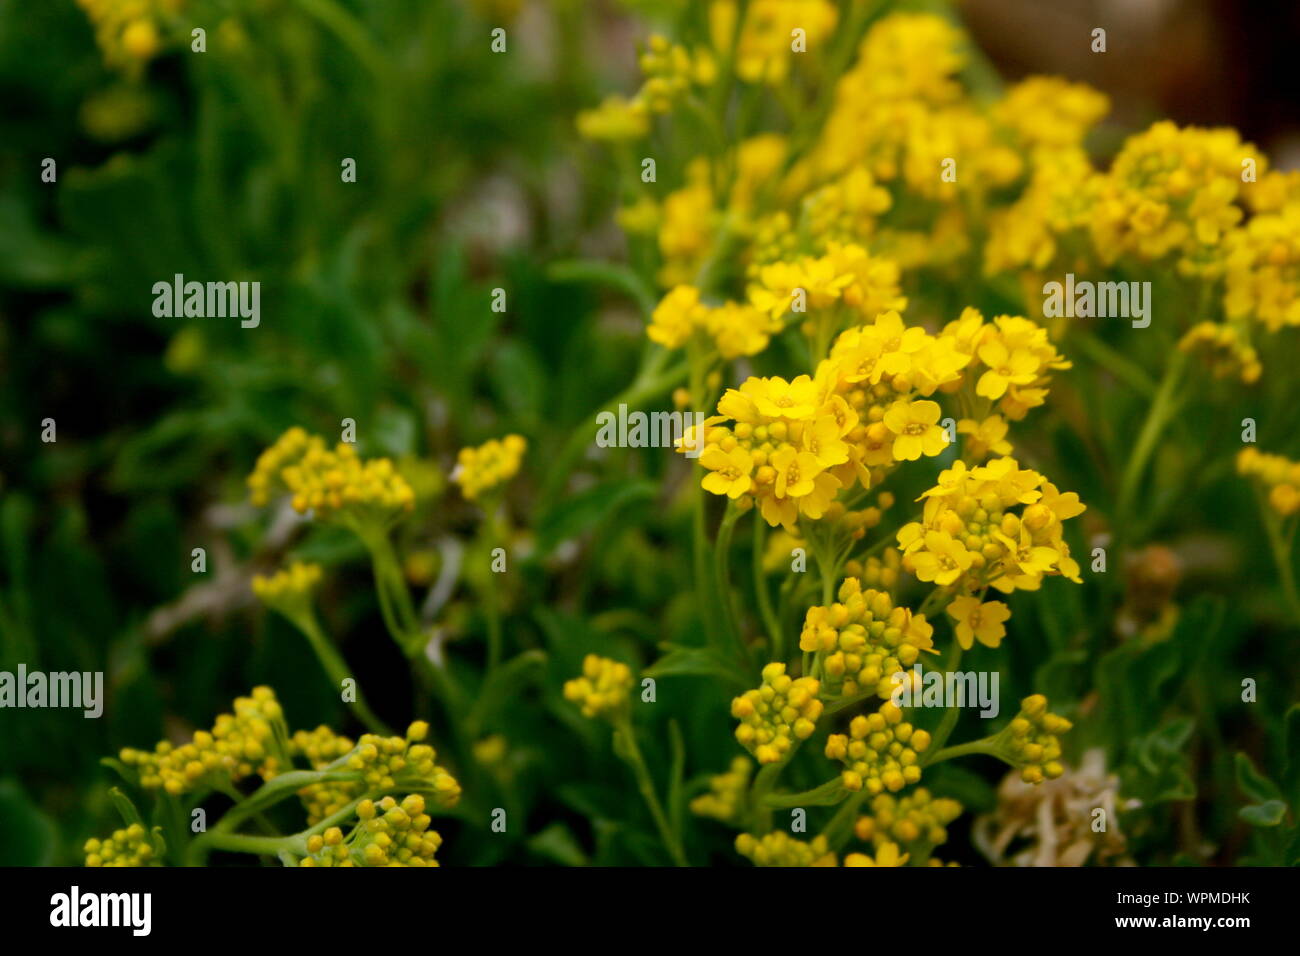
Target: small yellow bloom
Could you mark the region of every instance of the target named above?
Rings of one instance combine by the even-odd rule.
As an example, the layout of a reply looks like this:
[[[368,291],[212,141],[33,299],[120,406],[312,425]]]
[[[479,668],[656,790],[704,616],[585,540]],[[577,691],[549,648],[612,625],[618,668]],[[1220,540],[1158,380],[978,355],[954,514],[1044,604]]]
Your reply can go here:
[[[962,648],[969,650],[975,640],[990,648],[997,648],[1006,632],[1004,624],[1010,618],[1010,610],[1005,603],[998,601],[981,603],[978,598],[971,596],[960,596],[952,601],[947,608],[947,614],[956,621],[956,637]]]
[[[913,401],[897,401],[884,413],[884,423],[896,437],[893,444],[893,457],[899,461],[915,461],[923,455],[929,457],[939,454],[948,446],[944,430],[937,425],[941,412],[940,406],[935,402],[927,400]]]
[[[632,671],[626,664],[589,653],[584,659],[582,675],[566,682],[563,691],[566,699],[580,705],[584,716],[591,718],[605,717],[613,720],[626,711],[629,701],[629,693],[634,681]]]
[[[875,858],[861,853],[848,854],[845,859],[844,866],[849,867],[900,867],[906,864],[911,854],[904,853],[900,854],[898,845],[891,842],[886,842],[877,847]]]
[[[522,436],[511,434],[500,440],[491,440],[480,446],[462,449],[458,455],[457,465],[451,476],[461,487],[466,500],[475,500],[484,492],[507,481],[518,472],[528,443]]]

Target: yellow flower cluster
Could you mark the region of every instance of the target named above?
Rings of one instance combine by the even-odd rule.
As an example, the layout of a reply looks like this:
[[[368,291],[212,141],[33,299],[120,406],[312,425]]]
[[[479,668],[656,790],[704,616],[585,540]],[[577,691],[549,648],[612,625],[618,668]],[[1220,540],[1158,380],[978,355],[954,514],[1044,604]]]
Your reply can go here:
[[[866,790],[874,795],[886,790],[895,792],[907,785],[917,783],[922,776],[918,756],[929,748],[931,741],[930,734],[902,721],[902,710],[887,700],[874,714],[856,716],[850,724],[848,735],[834,734],[828,738],[824,753],[828,758],[843,762],[846,767],[842,774],[842,781],[846,789],[854,791]]]
[[[343,512],[357,517],[375,515],[386,518],[396,513],[414,509],[414,491],[388,458],[362,460],[353,445],[340,441],[332,452],[319,436],[310,435],[300,427],[292,427],[261,454],[247,481],[253,504],[261,506],[267,504],[272,494],[287,489],[295,510],[325,519]]]
[[[1224,308],[1229,319],[1252,318],[1264,324],[1269,331],[1277,331],[1282,328],[1300,326],[1300,185],[1292,183],[1287,204],[1277,211],[1253,216],[1243,228],[1234,231],[1225,238],[1225,282]]]
[[[358,824],[346,839],[340,828],[334,826],[307,839],[308,854],[299,862],[302,867],[343,867],[356,866],[421,867],[439,866],[435,855],[443,840],[438,832],[429,829],[431,818],[425,811],[425,801],[419,794],[410,794],[399,803],[393,796],[384,797],[381,801],[364,800],[357,807]]]
[[[1040,783],[1045,779],[1054,779],[1064,774],[1059,737],[1070,730],[1073,724],[1066,719],[1047,711],[1048,703],[1046,696],[1039,694],[1024,698],[1020,712],[998,736],[996,746],[999,752],[1007,761],[1021,770],[1021,779],[1027,783]]]
[[[648,133],[650,124],[649,109],[645,102],[639,99],[630,99],[617,95],[610,95],[603,100],[597,108],[579,112],[577,119],[577,127],[580,135],[587,140],[610,142],[621,142],[639,139]]]
[[[883,842],[877,846],[874,857],[861,853],[853,853],[846,856],[844,863],[844,867],[900,867],[906,865],[911,854],[900,852],[899,846],[891,842]]]
[[[288,567],[269,576],[255,575],[252,580],[253,593],[265,604],[290,616],[303,608],[307,603],[312,592],[319,583],[322,575],[322,567],[317,564],[294,561]]]
[[[746,796],[753,769],[752,761],[744,756],[737,756],[732,761],[727,773],[711,776],[709,780],[709,791],[694,798],[690,804],[690,810],[698,816],[709,817],[728,823],[738,821],[744,813]]]
[[[1038,146],[1061,148],[1078,146],[1087,134],[1109,111],[1109,101],[1105,95],[1085,85],[1050,76],[1031,76],[1009,88],[994,109],[994,115],[1001,124],[1014,130],[1021,143],[1030,148]]]
[[[654,310],[646,333],[650,339],[670,349],[682,348],[697,331],[703,334],[725,360],[756,354],[767,348],[771,335],[781,329],[780,323],[755,307],[741,303],[727,302],[717,307],[711,307],[701,302],[698,289],[690,285],[680,285],[673,288]]]
[[[896,685],[893,676],[913,666],[923,650],[933,652],[933,629],[924,616],[905,607],[895,606],[888,593],[869,589],[863,592],[859,578],[847,577],[838,591],[838,601],[827,607],[813,606],[807,611],[799,643],[801,651],[815,653],[814,673],[820,673],[826,692],[831,695],[853,696],[863,692],[873,692],[883,699],[889,699]]]
[[[753,754],[760,764],[774,763],[783,759],[797,740],[807,739],[813,732],[824,707],[818,698],[819,682],[812,677],[790,678],[783,662],[771,662],[762,669],[762,685],[733,699],[730,714],[741,722],[734,733],[738,742]]]
[[[104,839],[92,838],[84,844],[85,867],[128,867],[161,866],[163,862],[159,858],[162,848],[160,835],[151,836],[141,824],[135,823],[125,828],[115,830],[110,837]]]
[[[846,562],[844,569],[847,576],[858,578],[863,587],[891,593],[897,589],[902,568],[902,554],[897,548],[885,547],[880,554],[867,558],[865,562],[854,559]]]
[[[962,419],[957,422],[957,432],[959,436],[966,436],[963,440],[963,449],[967,457],[980,462],[992,455],[1006,456],[1011,454],[1013,450],[1011,443],[1005,439],[1009,429],[1008,423],[1000,416],[995,414],[980,421],[972,419]]]
[[[998,316],[989,326],[975,309],[967,309],[959,319],[945,330],[962,342],[969,342],[977,361],[972,364],[972,373],[983,368],[976,386],[976,395],[998,402],[1003,415],[1012,420],[1022,420],[1031,408],[1042,406],[1048,394],[1049,371],[1068,369],[1072,363],[1064,359],[1049,340],[1045,329],[1020,316]]]
[[[645,80],[637,96],[652,113],[666,113],[695,86],[710,86],[717,77],[716,62],[708,49],[699,49],[693,54],[680,44],[674,44],[664,36],[656,34],[649,38],[646,49],[639,58],[639,64]]]
[[[1018,199],[1007,207],[991,210],[988,221],[989,235],[984,248],[984,269],[989,275],[1014,270],[1042,271],[1060,261],[1069,242],[1075,239],[1075,247],[1087,242],[1085,232],[1091,211],[1090,192],[1096,173],[1086,152],[1080,147],[1038,148],[1028,182]],[[1031,286],[1026,282],[1026,295]]]
[[[518,473],[527,447],[527,441],[520,435],[510,434],[499,440],[493,439],[479,446],[461,449],[458,454],[457,465],[451,478],[459,484],[466,499],[475,500],[486,491],[507,481]]]
[[[320,725],[313,731],[298,730],[290,740],[290,753],[296,757],[304,757],[312,769],[322,770],[349,754],[357,746],[351,738],[337,734],[325,725]],[[340,781],[312,784],[299,790],[298,795],[306,811],[308,825],[314,825],[340,811],[360,795],[362,788],[357,782]]]
[[[581,706],[583,715],[589,718],[615,718],[626,711],[629,703],[629,693],[635,680],[627,664],[593,654],[589,654],[584,658],[582,675],[565,683],[563,692],[566,699]]]
[[[423,742],[427,736],[429,726],[421,720],[410,724],[405,737],[366,734],[361,736],[356,747],[342,764],[348,770],[360,773],[364,792],[375,792],[401,788],[431,793],[440,807],[451,808],[459,802],[461,787],[454,777],[436,762],[437,753],[433,747]]]
[[[106,66],[123,69],[133,75],[138,73],[145,63],[157,54],[162,44],[160,25],[167,19],[175,16],[183,6],[183,0],[76,0],[94,26],[96,41],[103,53]]]
[[[1280,516],[1289,517],[1300,511],[1300,464],[1283,456],[1263,453],[1248,447],[1237,453],[1237,473],[1257,479],[1267,489],[1269,504]]]
[[[934,798],[926,788],[921,787],[900,798],[883,792],[873,798],[871,806],[872,813],[858,818],[853,831],[859,840],[872,842],[878,848],[894,842],[906,847],[919,843],[932,848],[947,842],[946,826],[961,815],[963,807],[958,801],[948,798]]]
[[[1257,156],[1259,152],[1230,129],[1181,128],[1167,120],[1127,139],[1107,174],[1094,180],[1095,194],[1089,223],[1097,255],[1108,266],[1126,253],[1145,261],[1158,261],[1172,254],[1178,257],[1178,270],[1185,275],[1213,276],[1223,269],[1218,247],[1225,235],[1243,218],[1238,202],[1242,185],[1243,158]]]
[[[1254,384],[1260,379],[1263,370],[1257,351],[1245,338],[1243,331],[1232,325],[1205,321],[1193,326],[1181,339],[1177,347],[1185,353],[1199,354],[1209,367],[1214,379],[1237,378],[1245,384]]]
[[[267,781],[289,766],[288,739],[281,708],[271,687],[256,687],[249,696],[235,699],[233,713],[219,715],[210,731],[199,731],[185,744],[178,746],[162,740],[152,752],[125,748],[119,754],[122,763],[138,772],[140,785],[149,790],[161,788],[175,796],[221,782],[237,781],[255,774]]]
[[[940,454],[947,446],[947,436],[939,424],[941,406],[925,398],[939,389],[956,390],[977,351],[991,364],[981,376],[978,390],[986,399],[1001,399],[1003,414],[1016,419],[1046,399],[1047,369],[1067,367],[1039,327],[1019,317],[1002,316],[991,325],[970,308],[939,337],[906,325],[896,311],[880,313],[873,323],[842,332],[814,376],[750,378],[737,389],[728,389],[718,403],[719,415],[708,419],[700,464],[709,471],[702,485],[713,494],[753,497],[768,524],[791,528],[799,517],[823,518],[838,492],[859,482],[866,489],[879,481],[894,463]],[[987,447],[1002,446],[997,420],[972,426]]]
[[[818,388],[807,374],[790,381],[777,377],[747,379],[739,389],[728,389],[717,404],[721,416],[705,420],[706,436],[699,463],[710,472],[701,482],[706,490],[735,499],[746,495],[756,500],[767,523],[791,528],[801,513],[816,519],[823,516],[842,483],[828,469],[848,461],[848,447],[843,437],[853,424],[853,415],[844,403],[821,402]],[[735,420],[732,427],[718,426],[725,419]]]
[[[870,255],[862,245],[832,242],[824,256],[802,256],[791,261],[776,261],[758,268],[748,294],[752,304],[776,319],[793,311],[804,312],[825,309],[841,304],[864,319],[874,319],[880,312],[905,310],[908,301],[899,290],[900,273],[897,264],[888,259]]]
[[[1059,575],[1081,584],[1079,568],[1063,538],[1063,522],[1086,510],[1074,492],[1062,493],[1037,472],[1020,468],[1015,458],[999,458],[969,470],[961,460],[940,474],[939,483],[924,494],[925,503],[922,521],[909,523],[897,532],[905,568],[922,580],[940,587],[958,586],[973,594],[990,585],[1002,592],[1039,589],[1043,577]],[[1022,514],[1010,510],[1022,506]]]
[[[293,737],[290,750],[296,756],[304,756],[315,770],[333,769],[360,773],[361,779],[313,783],[299,790],[298,795],[306,810],[309,824],[314,825],[340,811],[363,794],[399,789],[429,793],[441,807],[452,808],[459,802],[461,786],[448,771],[436,763],[436,750],[423,742],[428,732],[428,725],[421,720],[410,724],[405,738],[365,734],[355,743],[323,726],[311,732],[299,731]]]
[[[837,866],[836,857],[824,836],[819,836],[808,842],[801,841],[782,830],[774,830],[760,837],[747,833],[740,834],[735,841],[737,851],[756,865],[762,867],[788,867]]]
[[[734,51],[736,76],[749,83],[781,84],[789,76],[793,59],[804,54],[793,52],[794,30],[803,31],[808,56],[817,57],[816,48],[833,34],[838,21],[838,7],[828,0],[750,0]],[[713,0],[709,10],[710,35],[715,48],[724,53],[731,50],[738,12],[737,0]]]

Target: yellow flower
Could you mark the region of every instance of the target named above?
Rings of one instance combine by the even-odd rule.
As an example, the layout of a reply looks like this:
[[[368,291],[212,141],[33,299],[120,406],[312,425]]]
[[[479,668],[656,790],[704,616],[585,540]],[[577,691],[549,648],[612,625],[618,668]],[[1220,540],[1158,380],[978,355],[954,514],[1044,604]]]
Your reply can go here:
[[[1010,87],[993,112],[1000,123],[1012,127],[1027,146],[1045,145],[1057,148],[1078,145],[1084,136],[1109,110],[1108,97],[1084,84],[1070,82],[1058,77],[1031,76]]]
[[[823,680],[823,690],[829,696],[851,696],[866,691],[888,700],[893,690],[895,675],[914,665],[922,652],[933,652],[932,627],[923,614],[915,614],[908,608],[895,605],[887,593],[871,589],[863,591],[858,577],[844,579],[838,593],[838,601],[828,606],[814,606],[807,611],[799,642],[802,651],[816,654]]]
[[[652,314],[651,321],[646,334],[653,341],[672,349],[681,348],[690,338],[695,328],[701,324],[708,310],[700,301],[698,288],[688,285],[679,285],[672,289],[661,301]]]
[[[1283,517],[1289,517],[1300,511],[1300,464],[1283,456],[1262,453],[1251,447],[1246,447],[1238,454],[1236,463],[1238,474],[1254,478],[1267,490],[1267,497],[1270,507]]]
[[[855,853],[847,855],[843,864],[847,867],[900,867],[905,865],[911,854],[904,853],[900,854],[898,845],[891,842],[885,842],[876,847],[876,854],[874,858],[863,853]]]
[[[697,815],[713,818],[723,822],[739,821],[744,811],[745,800],[753,770],[752,760],[744,756],[737,756],[732,761],[728,772],[710,777],[709,783],[710,791],[694,798],[690,804],[691,811]]]
[[[979,358],[988,368],[981,377],[976,388],[976,395],[996,400],[1003,396],[1010,385],[1027,385],[1033,382],[1038,375],[1039,363],[1037,357],[1026,349],[1010,350],[1001,340],[992,340],[978,349]]]
[[[461,449],[458,454],[457,465],[451,477],[460,485],[466,500],[475,500],[484,492],[507,481],[518,472],[528,443],[522,436],[511,434],[500,440],[490,440],[480,446]]]
[[[759,413],[768,417],[795,420],[811,418],[820,405],[816,385],[808,375],[801,375],[790,381],[777,377],[757,380],[763,387],[754,390],[754,401]]]
[[[898,797],[885,793],[877,794],[871,802],[871,815],[859,817],[855,824],[854,833],[859,840],[870,841],[878,847],[895,841],[901,847],[925,845],[931,848],[944,844],[948,837],[946,826],[962,814],[962,806],[958,801],[947,798],[934,798],[926,788],[918,787],[906,796]]]
[[[747,833],[740,834],[735,841],[736,850],[759,867],[793,867],[836,866],[835,853],[830,850],[826,837],[819,836],[806,843],[795,838],[783,830],[774,830],[760,837]]]
[[[995,739],[994,746],[1000,756],[1021,770],[1021,780],[1033,784],[1059,777],[1065,772],[1060,759],[1062,752],[1058,737],[1072,729],[1071,721],[1047,711],[1048,703],[1046,696],[1037,693],[1022,700],[1020,712]]]
[[[763,764],[774,763],[783,758],[794,745],[794,741],[807,739],[812,733],[824,707],[818,698],[819,682],[811,677],[791,678],[785,672],[785,663],[773,661],[763,668],[761,686],[733,699],[730,713],[741,722],[735,732],[736,739]]]
[[[789,497],[796,498],[809,494],[815,488],[814,479],[822,471],[822,467],[815,456],[807,452],[801,452],[790,446],[785,446],[772,457],[771,464],[776,471],[775,488],[776,497],[781,498]]]
[[[429,829],[432,819],[425,811],[425,799],[418,794],[410,794],[399,803],[391,794],[376,802],[369,799],[361,801],[356,808],[358,823],[346,837],[339,827],[331,827],[321,834],[315,834],[307,839],[307,854],[298,864],[303,867],[349,867],[360,866],[435,867],[440,865],[434,857],[442,842],[441,834]]]
[[[753,455],[743,447],[738,446],[730,452],[723,452],[718,446],[708,446],[700,456],[700,464],[711,472],[704,478],[702,484],[704,488],[714,494],[725,495],[734,500],[749,491],[753,484],[751,473],[754,466]]]
[[[930,531],[923,536],[925,550],[917,552],[905,558],[905,566],[910,562],[911,568],[919,580],[931,582],[938,586],[949,586],[971,567],[974,559],[961,542],[957,541],[948,532]]]
[[[596,141],[619,142],[639,139],[649,132],[649,111],[645,103],[638,99],[628,100],[615,94],[605,98],[599,106],[593,109],[580,112],[577,121],[578,131],[583,138]]]
[[[114,831],[110,837],[103,839],[93,838],[84,843],[85,867],[137,867],[162,865],[161,855],[165,848],[160,830],[156,829],[152,835],[139,823],[133,823],[128,826]]]
[[[961,596],[954,599],[947,607],[947,614],[956,621],[956,637],[962,648],[969,650],[975,640],[990,648],[997,648],[1006,632],[1004,622],[1010,618],[1010,611],[1005,603],[998,601],[981,603],[977,597]]]
[[[254,575],[252,582],[253,592],[263,603],[291,617],[306,607],[310,599],[310,595],[321,579],[322,569],[318,564],[294,561],[287,569],[283,569],[270,576]]]
[[[992,415],[980,422],[970,419],[962,419],[957,424],[958,435],[967,435],[966,450],[973,459],[982,460],[992,454],[1007,456],[1013,451],[1010,441],[1005,440],[1009,430],[1008,424],[1000,415]]]
[[[566,699],[580,705],[584,716],[591,718],[603,717],[614,720],[626,713],[629,703],[629,693],[633,683],[633,673],[626,664],[593,654],[589,654],[584,658],[582,675],[566,682],[563,691]]]
[[[887,700],[875,713],[857,716],[850,724],[849,734],[832,734],[827,739],[825,754],[828,758],[841,761],[846,768],[842,773],[842,782],[846,789],[856,792],[865,788],[869,793],[877,794],[887,790],[895,792],[921,779],[920,754],[928,750],[931,742],[930,734],[902,720],[902,710]]]
[[[273,492],[288,491],[295,510],[301,513],[311,512],[318,519],[327,520],[342,514],[387,521],[414,508],[415,496],[413,489],[388,458],[362,460],[352,444],[340,442],[330,451],[321,438],[294,427],[286,431],[277,442],[262,453],[247,480],[252,502],[259,506],[267,504]]]
[[[121,762],[137,771],[140,785],[147,790],[163,789],[173,796],[203,788],[215,782],[234,782],[255,774],[267,781],[288,767],[290,759],[283,742],[287,740],[282,711],[271,687],[258,687],[247,697],[236,698],[233,713],[219,715],[210,731],[197,731],[190,742],[177,746],[168,741],[161,741],[152,752],[125,748],[119,754]]]
[[[928,457],[940,454],[948,446],[944,430],[937,425],[942,410],[937,403],[927,400],[895,402],[884,415],[884,423],[895,436],[893,447],[893,457],[900,461],[915,461],[923,455]]]

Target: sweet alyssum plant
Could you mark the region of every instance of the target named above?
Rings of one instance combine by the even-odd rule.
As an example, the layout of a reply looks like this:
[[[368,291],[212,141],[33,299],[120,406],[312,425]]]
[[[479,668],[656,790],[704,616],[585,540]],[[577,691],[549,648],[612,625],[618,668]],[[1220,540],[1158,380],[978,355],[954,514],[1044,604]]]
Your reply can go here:
[[[1193,378],[1195,356],[1213,377],[1247,388],[1260,381],[1269,338],[1300,321],[1300,175],[1278,173],[1234,132],[1157,124],[1128,138],[1105,169],[1090,158],[1083,140],[1108,109],[1101,93],[1057,78],[1031,77],[999,95],[970,89],[982,76],[960,31],[940,16],[884,13],[888,4],[821,0],[718,0],[684,7],[677,39],[654,35],[642,50],[643,84],[633,98],[614,96],[576,119],[580,135],[611,147],[623,176],[618,220],[628,237],[628,265],[559,263],[556,278],[604,281],[633,296],[646,315],[645,358],[631,385],[609,408],[663,400],[711,414],[679,449],[703,448],[690,473],[691,563],[704,642],[672,645],[646,670],[592,653],[562,689],[574,711],[609,726],[615,754],[627,764],[669,863],[695,863],[682,808],[683,743],[675,740],[672,779],[663,787],[644,756],[635,688],[680,673],[707,674],[743,689],[730,700],[737,754],[688,804],[698,818],[736,830],[735,852],[758,865],[932,865],[963,805],[926,785],[935,766],[978,754],[1012,767],[1011,791],[1064,781],[1072,860],[1088,859],[1095,842],[1074,820],[1099,802],[1123,811],[1094,755],[1067,754],[1071,722],[1035,692],[990,733],[955,739],[961,709],[917,707],[924,672],[955,674],[971,650],[1014,652],[1006,640],[1017,592],[1074,587],[1085,572],[1070,548],[1085,507],[1066,476],[1037,470],[1033,423],[1076,351],[1103,362],[1147,403],[1110,515],[1116,555],[1137,540],[1161,502],[1143,500],[1143,478],[1176,412],[1211,382]],[[126,828],[87,845],[87,863],[201,862],[213,849],[271,856],[296,865],[431,863],[440,842],[430,818],[487,778],[472,698],[430,646],[429,624],[413,605],[392,535],[419,498],[405,469],[293,428],[263,454],[248,482],[256,505],[285,501],[308,520],[344,528],[365,546],[384,623],[448,728],[445,767],[419,721],[401,738],[384,727],[354,684],[344,698],[368,733],[355,742],[326,728],[289,735],[273,693],[262,687],[190,742],[124,753],[111,764],[156,804],[149,824],[123,799]],[[1167,336],[1166,358],[1155,379],[1082,323],[1036,322],[1044,280],[1068,274],[1153,277],[1169,317],[1138,333]],[[298,562],[253,582],[258,597],[302,632],[332,683],[347,687],[351,671],[316,618],[311,599],[326,569]],[[1298,621],[1291,552],[1300,483],[1294,462],[1248,449],[1236,464],[1258,486],[1270,547]],[[526,442],[513,435],[461,453],[454,479],[483,512],[478,555],[508,536],[500,485],[520,470]],[[471,580],[486,619],[487,679],[511,666],[495,580]],[[540,497],[552,504],[595,433],[586,421],[552,461]],[[297,796],[304,827],[290,834],[264,833],[266,809]],[[186,815],[214,792],[233,802],[214,826],[196,834]],[[793,792],[787,778],[796,758],[820,768],[818,786]],[[1097,857],[1123,858],[1118,819],[1097,846]],[[742,586],[732,564],[748,529],[750,582]],[[124,49],[144,47],[140,29],[113,29]],[[816,826],[793,831],[787,819],[811,810]]]
[[[644,84],[632,99],[613,96],[577,120],[586,138],[611,145],[625,174],[618,220],[628,234],[631,271],[584,274],[639,293],[643,302],[654,284],[665,291],[649,310],[645,377],[674,393],[679,408],[715,407],[718,413],[703,424],[704,472],[695,498],[695,577],[709,646],[676,648],[648,673],[707,672],[750,678],[754,687],[732,701],[737,740],[759,764],[738,759],[692,808],[742,829],[735,848],[758,864],[836,863],[854,830],[875,842],[875,857],[851,853],[844,862],[932,864],[943,820],[918,809],[913,827],[892,831],[879,824],[894,812],[889,801],[856,818],[870,799],[930,805],[920,784],[929,766],[968,754],[991,754],[1014,767],[1029,786],[1067,773],[1061,737],[1072,725],[1036,693],[1009,723],[984,738],[950,741],[959,712],[922,727],[894,693],[915,683],[917,663],[951,674],[974,643],[998,649],[1018,592],[1082,581],[1066,537],[1086,505],[1025,462],[1016,435],[1049,398],[1052,374],[1072,366],[1054,340],[1059,334],[1150,398],[1111,516],[1118,553],[1140,534],[1142,481],[1166,428],[1201,386],[1190,379],[1187,356],[1200,356],[1215,378],[1257,383],[1263,371],[1257,341],[1300,323],[1300,175],[1269,170],[1266,158],[1229,129],[1180,128],[1166,121],[1128,138],[1107,169],[1083,149],[1085,135],[1107,112],[1106,97],[1090,88],[1051,77],[1031,77],[997,96],[973,96],[962,82],[987,84],[961,33],[941,16],[883,13],[885,4],[721,0],[687,11],[679,20],[680,40],[653,35],[641,56]],[[1090,330],[1096,303],[1068,310],[1086,321],[1047,328],[1025,317],[1043,308],[1044,280],[1075,273],[1118,279],[1155,276],[1164,336],[1175,333],[1158,383]],[[1290,531],[1281,524],[1298,510],[1294,467],[1284,459],[1243,451],[1238,468],[1262,482],[1263,513],[1283,584],[1294,606]],[[781,793],[780,775],[805,742],[813,741],[839,772],[811,792]],[[752,512],[754,608],[737,608],[730,566],[736,527]],[[816,838],[799,839],[774,821],[773,810],[839,806]],[[942,460],[937,477],[915,502],[899,509],[894,474]],[[797,650],[788,643],[790,609],[808,599]],[[714,535],[704,492],[727,501]],[[974,299],[1005,302],[1007,314],[985,316]],[[787,573],[774,603],[768,577],[776,566]]]
[[[416,720],[402,736],[392,734],[370,710],[342,656],[318,623],[311,598],[324,573],[319,565],[294,562],[274,575],[253,577],[252,589],[268,607],[281,613],[302,633],[359,721],[372,730],[354,741],[324,726],[290,733],[273,689],[264,686],[235,701],[233,710],[180,746],[163,740],[151,752],[128,748],[105,762],[155,802],[150,828],[122,790],[112,792],[127,825],[106,839],[91,839],[85,846],[87,865],[202,864],[214,850],[278,857],[285,865],[318,866],[388,865],[433,867],[441,840],[430,814],[456,807],[462,787],[426,742],[429,723]],[[390,459],[362,459],[353,445],[341,441],[332,449],[319,437],[293,427],[262,454],[247,481],[253,505],[265,506],[286,497],[292,510],[314,522],[332,523],[356,534],[370,555],[382,616],[391,636],[446,709],[451,724],[466,727],[465,698],[446,669],[426,655],[427,634],[416,613],[390,537],[391,528],[414,508],[416,493]],[[518,470],[527,444],[517,435],[462,451],[455,476],[469,499],[489,497]],[[304,828],[289,834],[268,834],[267,810],[296,797],[301,804]],[[234,804],[209,828],[201,804],[214,794],[226,795]],[[469,760],[467,737],[458,737],[459,759]],[[247,782],[261,781],[250,793]]]

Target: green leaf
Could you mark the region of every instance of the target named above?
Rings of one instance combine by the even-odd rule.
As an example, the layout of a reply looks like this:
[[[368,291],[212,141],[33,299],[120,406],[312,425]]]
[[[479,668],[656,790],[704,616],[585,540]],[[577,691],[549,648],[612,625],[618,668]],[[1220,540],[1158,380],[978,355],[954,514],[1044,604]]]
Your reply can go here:
[[[642,480],[630,480],[619,482],[608,482],[562,500],[540,518],[537,531],[538,548],[542,555],[548,554],[563,541],[576,537],[606,522],[617,512],[635,502],[651,500],[657,492],[657,487],[653,482]]]
[[[644,676],[655,678],[690,675],[718,677],[742,689],[749,689],[749,680],[734,665],[711,649],[690,647],[673,647],[665,656],[643,672]]]
[[[811,806],[831,806],[841,803],[848,793],[843,784],[842,777],[838,776],[815,788],[797,793],[780,793],[768,794],[763,800],[764,805],[775,808],[789,808]]]
[[[588,866],[589,860],[571,831],[564,824],[555,823],[527,840],[527,846],[531,852],[565,866]]]
[[[1238,786],[1247,796],[1257,803],[1280,801],[1282,795],[1280,790],[1272,780],[1257,771],[1249,756],[1243,752],[1237,751],[1235,758],[1236,775]]]
[[[1191,799],[1197,794],[1191,775],[1189,758],[1182,751],[1194,727],[1194,722],[1189,716],[1170,721],[1151,733],[1136,739],[1133,746],[1134,763],[1126,768],[1121,792],[1150,804],[1168,801]]]
[[[1253,804],[1240,809],[1239,816],[1245,821],[1253,826],[1260,827],[1274,827],[1281,823],[1285,817],[1287,809],[1286,804],[1280,800],[1270,800],[1260,804]]]
[[[53,822],[34,804],[30,801],[15,780],[0,781],[0,866],[13,867],[48,866],[54,863],[57,832]]]
[[[497,668],[484,683],[466,721],[472,737],[480,733],[493,715],[501,709],[527,684],[540,677],[547,663],[547,655],[541,650],[534,649],[526,651],[507,661]]]
[[[1284,719],[1283,738],[1286,757],[1283,773],[1283,782],[1290,800],[1294,806],[1300,807],[1300,702],[1289,707]]]

